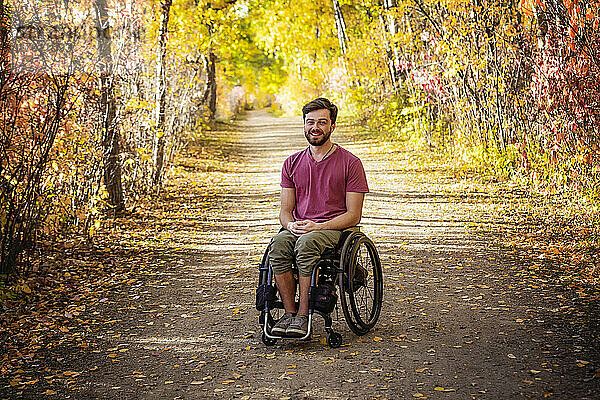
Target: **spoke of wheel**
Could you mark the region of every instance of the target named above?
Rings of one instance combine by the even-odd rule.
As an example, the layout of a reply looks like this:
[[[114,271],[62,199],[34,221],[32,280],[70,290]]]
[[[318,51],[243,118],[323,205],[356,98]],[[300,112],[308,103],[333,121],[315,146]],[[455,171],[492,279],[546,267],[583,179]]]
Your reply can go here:
[[[365,307],[365,314],[370,320],[370,315],[372,310],[371,303],[370,301],[369,303],[369,292],[367,288],[363,293],[364,293],[363,296]]]
[[[358,308],[362,311],[364,308],[366,311],[366,304],[365,304],[363,296],[358,296],[358,301],[359,299],[360,304]],[[362,312],[361,313],[362,315]]]
[[[365,288],[366,288],[365,290],[369,296],[368,297],[372,300],[374,301],[374,297],[372,289],[370,285],[366,285]],[[373,286],[373,291],[374,289],[374,284]]]
[[[371,309],[369,300],[370,296],[369,295],[369,291],[367,287],[363,290],[362,297],[363,303],[364,305],[365,313],[370,313],[370,309]]]
[[[367,283],[368,275],[368,269],[365,268],[365,257],[368,253],[368,249],[361,245],[357,252],[356,261],[357,266],[360,266],[362,274],[366,274],[362,270],[367,271],[367,276],[363,276],[363,287],[358,290],[355,294],[355,302],[358,309],[358,312],[361,317],[361,321],[368,324],[370,315],[369,309],[368,294],[366,291],[368,288],[368,281]],[[367,254],[364,252],[367,251]]]

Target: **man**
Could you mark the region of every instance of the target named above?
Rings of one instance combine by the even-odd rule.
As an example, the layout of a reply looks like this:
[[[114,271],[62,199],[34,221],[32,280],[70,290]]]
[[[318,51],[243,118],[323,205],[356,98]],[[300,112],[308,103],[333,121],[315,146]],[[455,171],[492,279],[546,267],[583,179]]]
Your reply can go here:
[[[269,254],[269,258],[275,277],[276,284],[283,301],[285,313],[272,329],[272,334],[284,336],[303,337],[308,333],[308,295],[312,270],[325,249],[336,245],[341,236],[341,230],[358,224],[361,218],[364,196],[369,190],[364,169],[360,160],[349,152],[331,141],[330,137],[335,128],[338,108],[325,98],[318,98],[303,106],[304,133],[309,145],[306,149],[296,153],[286,159],[282,167],[280,222],[284,229],[272,239]],[[295,281],[290,268],[294,259],[299,271],[299,309],[295,303]]]

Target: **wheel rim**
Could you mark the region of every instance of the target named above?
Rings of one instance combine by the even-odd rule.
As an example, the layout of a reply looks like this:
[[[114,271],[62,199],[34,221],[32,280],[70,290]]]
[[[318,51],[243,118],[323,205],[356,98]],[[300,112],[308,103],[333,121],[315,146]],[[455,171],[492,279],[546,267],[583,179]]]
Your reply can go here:
[[[347,281],[348,285],[348,297],[349,303],[354,319],[359,327],[366,332],[370,330],[376,323],[381,311],[383,290],[383,281],[380,260],[376,249],[372,241],[365,236],[363,236],[356,241],[352,247],[349,260]]]

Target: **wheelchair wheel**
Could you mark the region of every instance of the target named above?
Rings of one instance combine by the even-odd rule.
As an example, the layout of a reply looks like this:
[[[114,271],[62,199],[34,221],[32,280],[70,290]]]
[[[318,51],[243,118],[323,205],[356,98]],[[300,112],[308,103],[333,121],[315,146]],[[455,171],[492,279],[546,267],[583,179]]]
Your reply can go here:
[[[362,233],[349,238],[351,241],[349,246],[345,246],[345,253],[343,257],[343,276],[340,282],[340,297],[342,305],[342,311],[350,329],[358,335],[363,335],[369,332],[377,322],[381,311],[383,295],[383,278],[381,265],[378,253],[372,241]]]
[[[262,337],[262,342],[267,346],[272,346],[276,344],[277,340],[278,339],[274,339],[268,338],[263,332]]]
[[[337,348],[341,346],[342,342],[342,335],[336,332],[331,332],[327,337],[327,343],[330,347],[331,348]]]

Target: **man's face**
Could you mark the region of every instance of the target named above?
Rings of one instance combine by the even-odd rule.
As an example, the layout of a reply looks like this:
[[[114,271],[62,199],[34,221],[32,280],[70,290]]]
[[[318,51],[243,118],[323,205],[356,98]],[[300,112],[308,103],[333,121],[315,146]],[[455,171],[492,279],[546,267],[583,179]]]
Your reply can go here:
[[[330,113],[328,109],[321,109],[313,111],[306,114],[304,124],[304,134],[310,144],[314,146],[320,146],[326,143],[329,139],[331,134],[335,128],[335,124],[331,124]]]

